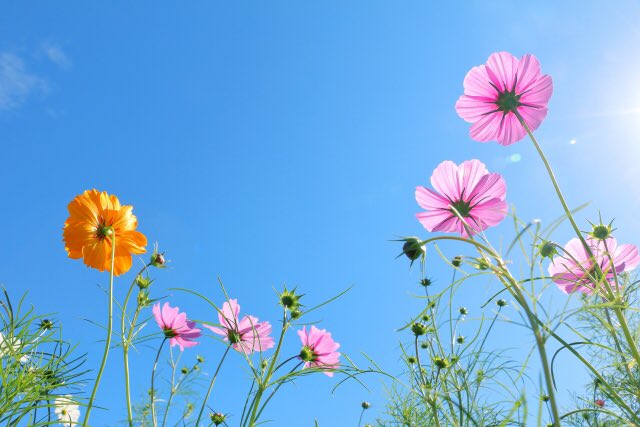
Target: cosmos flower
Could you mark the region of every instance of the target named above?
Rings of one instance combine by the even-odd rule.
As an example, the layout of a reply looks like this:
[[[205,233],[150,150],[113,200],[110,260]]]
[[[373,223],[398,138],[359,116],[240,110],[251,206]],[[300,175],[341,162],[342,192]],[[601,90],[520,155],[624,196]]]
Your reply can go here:
[[[152,309],[154,317],[159,327],[163,330],[165,337],[169,339],[172,347],[178,345],[182,351],[186,348],[193,347],[199,343],[193,340],[201,336],[201,330],[195,327],[197,323],[187,320],[186,313],[179,313],[179,308],[170,306],[168,302],[166,302],[160,309],[160,303],[156,303]]]
[[[492,53],[485,65],[474,66],[467,74],[464,80],[464,93],[456,103],[456,110],[459,116],[472,125],[470,131],[470,137],[479,142],[497,141],[501,145],[510,145],[520,140],[526,135],[526,131],[517,116],[521,117],[532,131],[538,128],[546,116],[548,103],[553,91],[551,76],[542,74],[538,60],[535,56],[528,54],[519,59],[507,52]]]
[[[592,279],[601,280],[596,272],[595,266],[582,243],[578,238],[573,238],[564,246],[564,250],[554,257],[549,267],[549,274],[561,290],[566,293],[572,293],[578,291],[588,294],[592,294],[596,285]],[[617,240],[612,237],[603,240],[587,237],[586,241],[590,248],[597,263],[604,274],[606,279],[615,290],[614,272],[618,274],[635,269],[640,263],[640,256],[636,246],[629,244],[618,245]],[[613,265],[608,257],[610,253]]]
[[[68,256],[73,259],[83,259],[85,264],[100,271],[111,271],[112,243],[111,236],[115,235],[115,254],[114,275],[120,275],[128,271],[132,264],[132,254],[139,254],[144,253],[147,240],[145,236],[136,230],[137,224],[137,219],[132,213],[132,206],[122,206],[116,196],[92,189],[77,196],[68,204],[69,216],[65,222],[63,232],[63,238]]]
[[[65,395],[55,399],[54,407],[55,407],[54,411],[58,418],[58,419],[64,427],[70,427],[77,424],[80,417],[79,405],[75,404],[72,400],[72,395]]]
[[[218,313],[218,319],[221,327],[217,327],[206,325],[202,325],[216,334],[222,336],[224,340],[230,342],[235,350],[248,354],[257,351],[261,352],[269,349],[274,346],[274,341],[270,334],[272,330],[272,325],[268,322],[260,322],[258,318],[249,315],[239,318],[240,306],[235,298],[224,303],[221,310]]]
[[[340,353],[336,351],[341,345],[333,340],[331,334],[324,329],[319,329],[312,325],[307,333],[306,326],[297,332],[299,336],[303,346],[300,353],[299,358],[305,362],[304,365],[305,368],[312,367],[324,369],[327,376],[332,377],[333,373],[332,371],[338,368]]]
[[[457,165],[450,161],[444,161],[435,169],[431,177],[431,183],[435,191],[421,186],[416,187],[415,197],[418,204],[427,211],[416,214],[417,218],[428,231],[456,232],[465,237],[469,237],[466,228],[455,212],[459,213],[465,220],[470,230],[471,234],[475,234],[501,222],[507,213],[506,190],[506,185],[501,175],[488,172],[484,164],[478,160],[470,160]]]

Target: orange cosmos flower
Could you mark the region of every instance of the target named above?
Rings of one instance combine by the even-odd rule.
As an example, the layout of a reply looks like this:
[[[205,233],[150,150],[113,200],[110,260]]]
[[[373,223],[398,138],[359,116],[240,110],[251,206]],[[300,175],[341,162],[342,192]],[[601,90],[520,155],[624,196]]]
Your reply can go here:
[[[65,223],[63,231],[63,238],[68,256],[73,259],[83,258],[85,265],[103,271],[110,271],[111,267],[112,247],[112,236],[115,232],[115,248],[114,275],[118,276],[128,271],[132,264],[132,254],[141,254],[146,251],[147,239],[142,233],[136,231],[137,219],[132,213],[132,206],[122,206],[116,196],[93,189],[76,196],[68,205],[69,217]]]

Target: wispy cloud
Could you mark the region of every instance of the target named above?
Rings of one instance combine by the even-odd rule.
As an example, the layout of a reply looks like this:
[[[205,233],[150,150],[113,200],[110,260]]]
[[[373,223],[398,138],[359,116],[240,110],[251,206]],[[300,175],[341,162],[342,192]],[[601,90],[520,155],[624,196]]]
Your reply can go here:
[[[5,52],[0,52],[0,110],[12,110],[18,108],[24,104],[28,98],[34,95],[43,94],[47,92],[47,86],[45,80],[28,70],[22,58],[13,53]]]
[[[56,65],[60,68],[64,70],[71,68],[72,64],[71,60],[68,56],[63,50],[61,46],[51,41],[48,41],[43,43],[41,47],[42,51],[47,58]]]

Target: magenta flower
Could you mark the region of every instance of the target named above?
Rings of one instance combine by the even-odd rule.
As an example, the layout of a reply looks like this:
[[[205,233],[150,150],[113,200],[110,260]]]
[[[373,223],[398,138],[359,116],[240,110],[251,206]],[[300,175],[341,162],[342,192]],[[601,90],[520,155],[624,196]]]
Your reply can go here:
[[[431,183],[435,191],[418,185],[415,194],[417,203],[427,211],[416,214],[417,218],[428,231],[456,232],[465,237],[469,237],[466,228],[455,212],[456,210],[464,219],[473,235],[501,222],[507,213],[508,207],[506,201],[506,185],[501,175],[496,173],[489,173],[483,163],[476,159],[466,161],[461,164],[457,165],[451,161],[444,161],[435,169],[431,177]]]
[[[303,347],[300,353],[299,358],[305,362],[304,368],[313,367],[324,369],[327,376],[332,377],[334,373],[331,371],[338,368],[340,353],[336,351],[341,345],[335,342],[332,338],[330,333],[323,329],[321,330],[314,326],[311,326],[309,332],[306,331],[306,327],[298,331]]]
[[[590,258],[581,241],[577,238],[572,238],[564,247],[564,252],[554,257],[549,267],[549,273],[553,280],[563,292],[568,293],[579,291],[592,295],[595,285],[592,279],[600,280],[596,272],[595,265]],[[640,264],[640,256],[636,246],[629,244],[618,244],[615,238],[610,237],[605,240],[587,238],[586,242],[590,247],[596,261],[611,286],[615,288],[614,275],[633,270]],[[609,257],[609,253],[613,262],[613,267]]]
[[[186,348],[193,347],[199,343],[193,340],[201,336],[201,330],[195,327],[197,323],[187,320],[186,313],[179,313],[179,307],[172,308],[167,301],[160,309],[160,303],[155,304],[152,309],[154,317],[158,325],[163,331],[166,338],[169,338],[171,346],[179,345],[182,352]]]
[[[221,328],[207,325],[202,325],[213,332],[223,337],[225,341],[231,342],[234,349],[247,354],[257,351],[261,352],[269,349],[274,346],[274,341],[270,335],[272,328],[269,322],[259,322],[257,317],[246,315],[241,319],[239,319],[240,306],[235,299],[231,299],[224,303],[221,310],[217,313]]]
[[[548,75],[542,75],[539,62],[535,56],[528,54],[519,59],[505,51],[491,54],[486,64],[474,67],[466,74],[464,81],[464,93],[456,103],[456,110],[460,117],[473,124],[470,131],[471,138],[480,142],[496,141],[502,145],[510,145],[526,136],[526,131],[518,119],[518,115],[523,119],[532,131],[537,129],[547,114],[547,105],[553,91],[552,80]]]

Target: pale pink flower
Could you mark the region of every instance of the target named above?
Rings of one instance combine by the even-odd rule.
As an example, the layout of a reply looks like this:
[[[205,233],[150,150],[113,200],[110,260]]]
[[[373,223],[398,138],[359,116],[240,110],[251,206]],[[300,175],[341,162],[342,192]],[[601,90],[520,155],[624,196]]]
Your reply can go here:
[[[195,328],[197,323],[187,320],[186,313],[180,313],[178,307],[172,307],[166,302],[160,309],[160,303],[155,304],[152,309],[154,317],[158,325],[163,331],[166,338],[169,338],[171,347],[178,345],[182,351],[186,348],[193,347],[199,343],[193,340],[201,336],[201,329]]]
[[[600,280],[596,271],[595,266],[582,243],[578,238],[572,238],[564,247],[564,251],[554,257],[549,267],[549,274],[553,280],[563,292],[568,293],[579,291],[591,295],[596,285],[592,279]],[[629,244],[618,244],[615,238],[610,237],[605,240],[587,238],[586,241],[590,248],[598,265],[599,265],[607,280],[615,290],[614,272],[618,274],[635,269],[640,263],[640,256],[636,246]],[[613,267],[609,257],[609,253],[613,262]],[[601,282],[599,286],[604,286]]]
[[[303,345],[299,358],[305,362],[304,367],[312,367],[324,369],[324,373],[330,377],[333,376],[333,370],[338,368],[340,353],[336,351],[341,346],[332,339],[331,334],[324,329],[319,329],[312,325],[307,333],[306,326],[297,332]]]
[[[261,352],[269,349],[274,346],[274,341],[270,334],[272,330],[272,325],[268,322],[259,322],[259,319],[253,316],[247,315],[239,319],[240,306],[234,298],[224,303],[221,310],[218,313],[218,317],[221,327],[217,327],[206,325],[202,325],[213,332],[223,337],[225,341],[231,342],[234,349],[247,354],[257,351]]]
[[[455,213],[456,210],[465,220],[472,234],[478,233],[501,222],[509,209],[506,200],[506,184],[501,175],[496,173],[489,173],[483,163],[476,159],[466,161],[458,165],[450,161],[444,161],[435,169],[431,177],[431,183],[435,191],[418,185],[415,194],[417,203],[427,211],[416,214],[417,218],[428,231],[456,232],[465,237],[470,237],[463,223]]]
[[[460,117],[473,124],[470,130],[471,139],[481,142],[496,141],[502,145],[509,145],[523,138],[527,134],[516,114],[520,115],[532,131],[537,129],[547,114],[547,105],[553,91],[551,76],[541,74],[539,62],[535,56],[528,54],[519,59],[507,52],[498,52],[491,55],[486,64],[473,67],[467,74],[464,80],[464,93],[456,103],[456,110]]]

